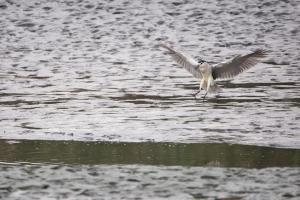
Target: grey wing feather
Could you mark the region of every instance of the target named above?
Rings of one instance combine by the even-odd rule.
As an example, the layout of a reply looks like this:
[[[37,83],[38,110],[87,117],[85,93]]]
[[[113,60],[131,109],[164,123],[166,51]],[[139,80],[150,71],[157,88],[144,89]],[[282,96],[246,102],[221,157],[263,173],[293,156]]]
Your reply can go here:
[[[188,58],[188,57],[184,55],[180,52],[170,47],[165,44],[160,44],[160,46],[168,50],[168,52],[176,62],[182,66],[188,71],[196,78],[197,78],[201,79],[202,77],[200,71],[198,67],[198,63],[194,60],[192,58]]]
[[[234,58],[230,61],[225,63],[221,63],[217,65],[213,68],[212,73],[214,79],[222,79],[231,78],[254,66],[255,65],[261,60],[258,59],[266,57],[268,52],[265,50],[260,49],[244,56],[239,55]]]

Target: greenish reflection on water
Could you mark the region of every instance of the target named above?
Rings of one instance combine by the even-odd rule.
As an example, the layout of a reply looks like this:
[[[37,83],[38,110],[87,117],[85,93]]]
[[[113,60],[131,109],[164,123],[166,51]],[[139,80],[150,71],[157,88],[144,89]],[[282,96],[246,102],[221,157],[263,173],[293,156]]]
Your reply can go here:
[[[190,144],[178,143],[155,143],[151,142],[137,143],[121,143],[93,142],[67,141],[32,141],[26,140],[22,141],[12,142],[5,140],[0,140],[0,161],[10,163],[28,162],[31,163],[51,163],[74,164],[132,164],[163,165],[202,166],[237,167],[255,168],[274,167],[300,167],[300,149],[291,149],[264,147],[244,145],[237,145],[210,143],[194,143]]]

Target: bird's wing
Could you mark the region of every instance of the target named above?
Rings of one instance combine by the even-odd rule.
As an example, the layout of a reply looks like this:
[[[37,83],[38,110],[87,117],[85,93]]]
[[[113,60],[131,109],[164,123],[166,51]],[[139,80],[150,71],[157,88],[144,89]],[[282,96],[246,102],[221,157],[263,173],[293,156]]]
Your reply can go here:
[[[196,78],[197,78],[201,79],[202,77],[200,71],[198,67],[198,63],[195,60],[184,55],[180,52],[170,47],[165,44],[160,44],[160,46],[168,50],[168,52],[177,63],[181,65],[188,71]]]
[[[230,61],[225,63],[221,63],[212,68],[212,74],[214,79],[222,79],[231,78],[235,76],[252,67],[258,63],[260,58],[262,58],[266,57],[268,52],[265,50],[258,49],[252,53],[243,56],[239,55],[235,57],[231,60]]]

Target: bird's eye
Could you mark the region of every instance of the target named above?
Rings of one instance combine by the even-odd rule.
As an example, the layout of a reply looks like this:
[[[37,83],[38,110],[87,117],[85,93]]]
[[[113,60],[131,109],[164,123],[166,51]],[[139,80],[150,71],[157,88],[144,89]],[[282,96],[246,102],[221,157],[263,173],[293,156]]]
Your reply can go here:
[[[203,64],[205,61],[201,59],[199,59],[198,62],[199,64]]]

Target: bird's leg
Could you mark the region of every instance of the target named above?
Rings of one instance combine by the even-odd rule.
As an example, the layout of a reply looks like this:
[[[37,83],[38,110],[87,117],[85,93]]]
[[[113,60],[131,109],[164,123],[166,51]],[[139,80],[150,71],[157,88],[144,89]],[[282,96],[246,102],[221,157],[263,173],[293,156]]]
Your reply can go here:
[[[194,95],[195,98],[196,96],[197,95],[201,92],[202,87],[203,89],[204,79],[202,79],[200,83],[199,89],[197,91]]]
[[[204,102],[205,98],[209,91],[211,83],[211,79],[209,78],[207,82],[207,86],[205,95],[203,96],[203,100]]]
[[[204,101],[206,96],[208,92],[207,90],[203,97],[203,101]]]

